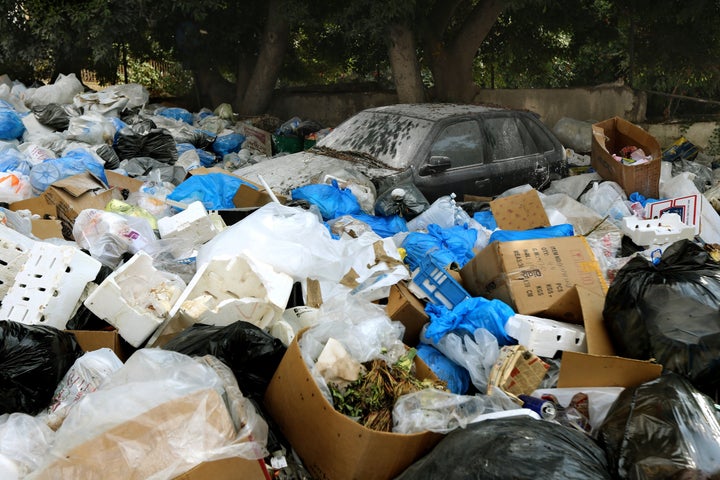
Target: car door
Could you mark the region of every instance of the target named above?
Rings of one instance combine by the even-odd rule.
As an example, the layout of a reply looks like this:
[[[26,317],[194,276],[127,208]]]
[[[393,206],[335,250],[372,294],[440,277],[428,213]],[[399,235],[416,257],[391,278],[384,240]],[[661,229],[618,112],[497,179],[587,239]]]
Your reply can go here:
[[[460,120],[444,126],[431,143],[428,154],[417,171],[415,182],[430,201],[453,191],[459,197],[465,194],[481,196],[495,196],[515,186],[527,184],[537,187],[545,185],[550,177],[548,162],[543,153],[545,145],[538,146],[537,134],[518,111],[487,113],[476,118]]]

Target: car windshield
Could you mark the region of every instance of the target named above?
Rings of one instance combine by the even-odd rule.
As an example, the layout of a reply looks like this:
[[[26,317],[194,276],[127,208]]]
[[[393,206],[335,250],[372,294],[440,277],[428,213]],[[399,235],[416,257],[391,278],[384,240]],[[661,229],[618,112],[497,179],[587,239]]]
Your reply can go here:
[[[396,169],[403,169],[407,167],[410,160],[414,157],[414,153],[429,134],[433,122],[427,120],[403,116],[391,113],[366,111],[358,114],[345,121],[325,137],[318,142],[317,146],[326,148],[341,152],[349,152],[358,153],[364,156],[368,155],[389,168]]]

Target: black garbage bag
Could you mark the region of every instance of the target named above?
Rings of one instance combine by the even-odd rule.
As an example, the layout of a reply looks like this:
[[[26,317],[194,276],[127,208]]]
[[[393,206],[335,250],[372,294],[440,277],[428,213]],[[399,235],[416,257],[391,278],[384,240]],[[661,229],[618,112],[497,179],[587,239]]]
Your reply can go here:
[[[64,131],[68,129],[70,117],[77,116],[81,114],[78,108],[71,104],[63,104],[51,103],[46,105],[32,107],[32,112],[39,123],[57,131]]]
[[[408,220],[412,219],[429,208],[430,203],[418,188],[417,186],[409,182],[405,182],[389,188],[378,196],[374,205],[374,210],[377,215],[386,216],[398,215]]]
[[[439,442],[429,454],[417,461],[396,478],[400,480],[434,480],[440,478],[447,480],[459,479],[505,480],[572,479],[576,480],[593,479],[611,479],[606,455],[591,437],[577,430],[554,423],[523,416],[494,419],[471,424],[465,428],[454,430]]]
[[[714,262],[702,247],[688,240],[683,240],[675,243],[666,250],[657,266],[639,256],[632,259],[619,271],[608,291],[603,312],[603,317],[618,355],[638,359],[655,358],[665,369],[687,377],[697,388],[711,395],[720,384],[720,296],[720,264]]]
[[[157,182],[157,176],[161,182],[168,182],[177,186],[185,180],[186,172],[182,166],[178,165],[170,165],[149,157],[137,157],[121,161],[119,167],[127,172],[128,176],[132,178],[141,177],[146,177],[152,172],[153,176],[158,175],[154,178]]]
[[[165,129],[153,129],[146,133],[138,133],[134,128],[128,127],[124,127],[118,132],[115,150],[118,156],[122,160],[140,157],[149,157],[164,163],[173,165],[177,160],[178,156],[177,149],[175,141],[171,134]]]
[[[50,404],[55,390],[67,371],[83,352],[72,334],[49,326],[39,325],[26,325],[16,322],[2,320],[0,324],[0,414],[17,412],[35,415]]]
[[[634,388],[626,388],[613,404],[598,431],[598,441],[606,451],[612,472],[620,479],[645,480],[676,479],[720,479],[720,419],[711,399],[698,391],[682,376],[672,373],[667,373],[656,379]]]
[[[113,170],[118,168],[120,160],[117,154],[113,148],[108,145],[103,144],[95,150],[98,155],[105,161],[104,168],[107,170]]]
[[[194,356],[213,355],[228,365],[235,375],[241,390],[245,396],[260,402],[286,350],[282,342],[251,323],[238,321],[224,327],[196,324],[183,331],[161,348]]]

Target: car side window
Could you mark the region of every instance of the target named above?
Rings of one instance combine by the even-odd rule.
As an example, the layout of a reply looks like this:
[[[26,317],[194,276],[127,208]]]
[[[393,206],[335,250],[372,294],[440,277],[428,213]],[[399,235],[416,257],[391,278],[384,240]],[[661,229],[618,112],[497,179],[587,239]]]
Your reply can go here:
[[[483,162],[482,139],[480,132],[480,128],[477,122],[472,120],[455,123],[444,128],[432,145],[430,149],[430,156],[445,156],[449,158],[451,163],[451,168],[466,166]]]
[[[494,117],[483,119],[483,135],[487,142],[489,159],[494,162],[529,155],[540,153],[535,141],[529,131],[527,127],[519,118],[513,117]]]

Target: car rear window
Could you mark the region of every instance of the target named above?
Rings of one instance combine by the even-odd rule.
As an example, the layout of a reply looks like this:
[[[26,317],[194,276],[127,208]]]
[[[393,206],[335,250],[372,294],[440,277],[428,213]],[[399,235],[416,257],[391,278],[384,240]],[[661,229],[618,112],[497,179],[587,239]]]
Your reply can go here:
[[[348,151],[364,153],[372,156],[382,163],[392,168],[406,168],[420,145],[428,135],[433,124],[431,121],[381,112],[361,112],[343,123],[318,142],[318,146],[326,147],[340,151]]]

